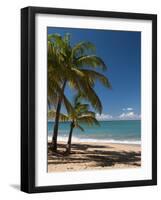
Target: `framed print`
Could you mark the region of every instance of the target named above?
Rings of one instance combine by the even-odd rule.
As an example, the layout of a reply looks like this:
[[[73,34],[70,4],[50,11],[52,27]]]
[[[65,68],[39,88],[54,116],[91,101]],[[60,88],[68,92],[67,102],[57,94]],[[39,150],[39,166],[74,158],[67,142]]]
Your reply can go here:
[[[21,190],[29,193],[108,188],[153,185],[157,185],[157,16],[153,14],[144,14],[98,11],[53,8],[31,7],[21,9]]]

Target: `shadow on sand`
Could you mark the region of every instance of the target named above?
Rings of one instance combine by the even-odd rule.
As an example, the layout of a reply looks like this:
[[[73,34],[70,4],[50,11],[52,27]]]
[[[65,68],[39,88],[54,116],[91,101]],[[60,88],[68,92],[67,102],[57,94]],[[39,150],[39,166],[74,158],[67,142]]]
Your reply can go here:
[[[52,164],[57,165],[57,164],[61,165],[71,163],[69,164],[84,163],[89,163],[89,165],[92,161],[92,166],[95,167],[99,167],[97,166],[104,167],[108,167],[113,166],[117,164],[124,164],[136,166],[140,166],[141,154],[141,152],[128,151],[121,151],[119,152],[110,150],[114,147],[108,146],[103,146],[105,145],[100,146],[92,144],[93,145],[87,144],[73,144],[72,146],[72,150],[70,155],[65,155],[65,145],[63,144],[59,144],[59,149],[58,153],[52,153],[51,148],[51,144],[48,144],[48,165]],[[93,166],[93,162],[95,163]]]

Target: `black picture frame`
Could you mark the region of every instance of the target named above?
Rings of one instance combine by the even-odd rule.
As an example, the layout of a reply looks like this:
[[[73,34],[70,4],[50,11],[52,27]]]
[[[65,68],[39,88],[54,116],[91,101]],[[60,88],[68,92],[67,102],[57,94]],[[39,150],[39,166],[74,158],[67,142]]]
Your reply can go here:
[[[84,10],[66,9],[55,8],[35,7],[28,7],[21,9],[21,190],[28,193],[47,192],[53,192],[73,190],[98,189],[108,188],[125,187],[138,186],[157,185],[157,15],[151,14],[126,13],[120,12],[116,12]],[[118,18],[129,19],[148,20],[152,20],[152,179],[148,180],[127,181],[117,182],[97,183],[81,184],[71,185],[49,186],[36,187],[35,184],[35,117],[35,15],[39,13],[44,14],[57,14],[61,15],[84,16],[99,17]]]

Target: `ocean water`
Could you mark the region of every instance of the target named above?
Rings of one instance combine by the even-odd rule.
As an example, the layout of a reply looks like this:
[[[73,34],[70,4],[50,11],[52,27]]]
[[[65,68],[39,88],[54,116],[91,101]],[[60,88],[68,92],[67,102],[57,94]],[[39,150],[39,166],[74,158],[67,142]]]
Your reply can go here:
[[[89,126],[85,124],[80,125],[84,128],[84,132],[79,129],[75,128],[73,131],[72,141],[93,142],[104,142],[119,143],[136,144],[140,144],[141,142],[141,121],[139,120],[124,120],[120,121],[100,121],[100,126],[95,125],[93,126]],[[70,126],[70,122],[60,122],[59,125],[59,129],[58,140],[61,141],[67,141],[68,136],[69,134]],[[48,121],[48,140],[51,140],[53,130],[54,122]]]

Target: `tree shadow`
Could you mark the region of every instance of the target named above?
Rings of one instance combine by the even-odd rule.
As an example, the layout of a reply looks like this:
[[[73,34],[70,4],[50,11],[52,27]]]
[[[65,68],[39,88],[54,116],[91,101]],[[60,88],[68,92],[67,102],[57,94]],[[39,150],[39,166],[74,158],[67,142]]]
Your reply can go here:
[[[58,153],[53,153],[50,148],[52,147],[49,144],[48,155],[48,165],[54,164],[55,165],[71,164],[82,163],[88,163],[93,167],[106,167],[113,166],[117,164],[131,165],[135,167],[140,166],[141,156],[141,152],[127,151],[114,151],[108,150],[108,148],[112,149],[112,147],[108,146],[104,146],[85,144],[73,144],[71,154],[67,155],[64,153],[65,145],[60,143]]]
[[[101,149],[102,148],[107,148],[105,149],[110,148],[110,149],[114,147],[109,146],[105,145],[107,146],[103,145],[99,145],[91,144],[93,145],[87,144],[82,144],[84,145],[80,144],[72,144],[72,149],[75,150],[81,150],[85,151],[90,148],[97,148]],[[66,144],[61,144],[61,143],[57,145],[58,147],[58,149],[66,149]],[[50,143],[48,143],[48,150],[50,151],[51,150],[52,152],[52,144]],[[58,150],[58,152],[62,152],[60,151]]]

